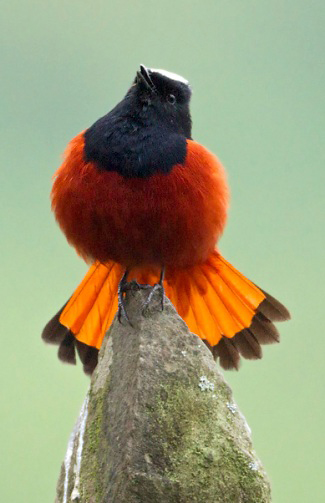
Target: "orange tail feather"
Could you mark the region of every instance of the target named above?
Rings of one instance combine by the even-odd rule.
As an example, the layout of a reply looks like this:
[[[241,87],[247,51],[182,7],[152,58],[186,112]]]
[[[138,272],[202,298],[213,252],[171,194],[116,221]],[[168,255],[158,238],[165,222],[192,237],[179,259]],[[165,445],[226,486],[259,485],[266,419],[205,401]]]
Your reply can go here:
[[[271,321],[287,320],[290,316],[284,306],[260,289],[245,277],[215,251],[205,263],[185,270],[167,269],[164,284],[166,294],[173,304],[192,332],[197,334],[209,346],[224,368],[238,368],[240,355],[251,359],[261,357],[260,345],[278,341],[278,333]],[[116,314],[118,301],[117,296],[118,285],[123,272],[121,266],[113,262],[105,265],[96,262],[89,270],[87,274],[66,305],[58,315],[58,322],[67,328],[80,343],[99,349],[105,334]],[[158,272],[140,269],[131,271],[130,278],[136,277],[139,282],[153,284],[158,280]]]

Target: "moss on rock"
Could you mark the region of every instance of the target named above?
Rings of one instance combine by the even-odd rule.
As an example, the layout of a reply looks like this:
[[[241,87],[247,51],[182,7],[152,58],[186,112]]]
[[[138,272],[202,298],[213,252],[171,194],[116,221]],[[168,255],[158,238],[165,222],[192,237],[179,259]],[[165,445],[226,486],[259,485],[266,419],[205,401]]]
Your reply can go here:
[[[80,476],[80,493],[81,501],[92,503],[98,503],[102,501],[102,480],[99,475],[102,469],[102,460],[98,457],[101,450],[101,444],[104,440],[102,430],[104,421],[103,412],[106,393],[106,386],[96,391],[96,393],[90,392],[88,413],[87,426],[85,433]]]
[[[230,398],[229,389],[224,383],[218,383],[215,390],[208,392],[200,390],[196,376],[191,383],[171,381],[163,384],[155,402],[148,407],[148,417],[154,442],[161,447],[163,458],[168,461],[164,476],[172,483],[171,487],[178,486],[176,501],[183,502],[229,503],[239,502],[258,503],[270,502],[270,489],[263,472],[255,469],[256,460],[244,424],[238,425],[232,414],[224,409]]]

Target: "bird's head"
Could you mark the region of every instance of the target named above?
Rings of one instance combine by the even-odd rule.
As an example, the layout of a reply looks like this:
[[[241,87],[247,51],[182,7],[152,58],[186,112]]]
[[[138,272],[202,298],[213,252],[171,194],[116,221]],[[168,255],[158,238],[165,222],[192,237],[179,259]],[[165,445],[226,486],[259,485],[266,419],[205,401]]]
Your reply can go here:
[[[191,136],[191,118],[189,105],[191,96],[191,89],[187,80],[176,74],[164,70],[156,69],[150,69],[141,64],[134,81],[126,96],[128,98],[132,100],[138,112],[150,121],[161,123],[169,128],[174,132],[183,135],[189,139]]]
[[[84,132],[85,144],[84,148],[86,161],[95,161],[100,168],[110,171],[116,171],[124,176],[148,176],[157,172],[169,172],[175,164],[183,163],[186,156],[187,139],[191,139],[191,119],[189,106],[191,95],[191,88],[185,79],[175,74],[163,70],[149,69],[142,64],[131,86],[123,99],[108,113],[97,121]]]

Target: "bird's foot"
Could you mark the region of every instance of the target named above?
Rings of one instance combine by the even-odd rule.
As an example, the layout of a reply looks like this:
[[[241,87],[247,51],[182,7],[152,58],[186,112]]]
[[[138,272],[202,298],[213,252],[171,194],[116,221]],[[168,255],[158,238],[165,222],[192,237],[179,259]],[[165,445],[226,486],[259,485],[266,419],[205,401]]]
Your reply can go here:
[[[143,306],[142,310],[142,314],[145,314],[156,292],[159,292],[161,297],[160,299],[161,307],[162,312],[164,308],[164,288],[162,284],[158,283],[157,283],[151,287],[151,290]]]
[[[160,300],[161,304],[161,310],[165,309],[164,308],[164,288],[163,284],[164,276],[164,267],[162,269],[159,282],[152,286],[147,284],[140,284],[134,280],[130,282],[127,281],[128,271],[127,269],[119,283],[118,290],[118,311],[117,315],[119,323],[123,323],[122,322],[123,317],[132,328],[133,326],[127,312],[125,303],[126,293],[133,290],[146,290],[151,289],[146,300],[143,305],[142,314],[146,313],[151,302],[156,292],[160,292],[161,298]]]
[[[133,325],[128,315],[125,304],[126,294],[129,291],[140,290],[142,289],[147,290],[153,287],[149,285],[144,285],[140,284],[134,280],[130,281],[131,282],[127,281],[128,271],[126,270],[119,284],[118,289],[118,308],[117,317],[119,322],[122,323],[122,319],[124,318],[128,324],[133,328]]]
[[[125,301],[125,297],[126,293],[129,289],[130,284],[127,280],[128,272],[128,270],[126,270],[118,286],[118,311],[117,315],[119,323],[121,323],[123,317],[132,327],[132,323],[130,321],[128,314],[126,310]]]
[[[160,300],[161,304],[161,309],[163,312],[164,308],[164,295],[165,295],[164,291],[163,280],[164,280],[165,268],[163,267],[161,271],[160,279],[158,283],[154,284],[143,306],[142,313],[143,314],[145,314],[156,292],[160,292],[160,296],[161,296]]]

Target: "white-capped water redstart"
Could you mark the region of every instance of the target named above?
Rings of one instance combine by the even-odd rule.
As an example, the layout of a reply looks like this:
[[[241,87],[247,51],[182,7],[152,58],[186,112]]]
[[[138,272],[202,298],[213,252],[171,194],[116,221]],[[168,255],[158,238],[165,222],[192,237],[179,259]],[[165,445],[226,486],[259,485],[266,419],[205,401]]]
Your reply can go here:
[[[54,214],[69,242],[81,256],[92,264],[84,279],[65,305],[46,326],[43,332],[43,339],[59,345],[59,357],[65,362],[76,363],[76,349],[86,372],[91,374],[97,363],[97,355],[104,336],[116,313],[127,318],[123,295],[130,279],[136,279],[139,284],[161,284],[166,294],[191,330],[206,342],[224,369],[238,368],[240,357],[254,359],[262,357],[261,345],[279,341],[279,333],[272,322],[289,319],[289,313],[283,305],[246,278],[223,258],[216,247],[225,225],[228,205],[228,189],[224,170],[218,159],[204,147],[191,138],[191,121],[190,108],[191,88],[184,78],[166,71],[145,68],[142,64],[133,83],[122,101],[90,127],[75,137],[68,145],[63,163],[55,175],[51,197]]]

